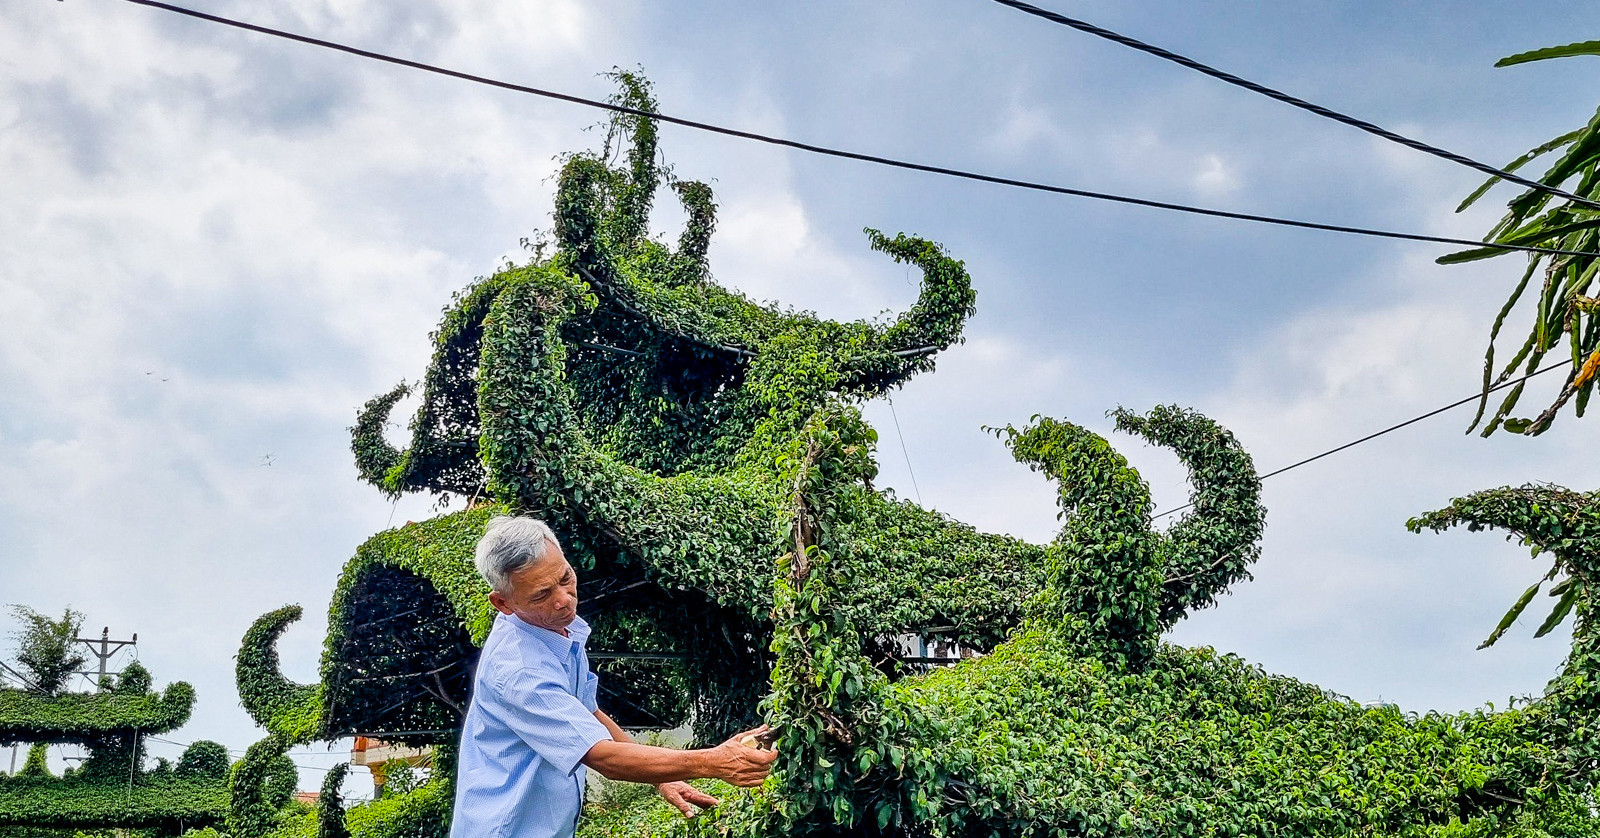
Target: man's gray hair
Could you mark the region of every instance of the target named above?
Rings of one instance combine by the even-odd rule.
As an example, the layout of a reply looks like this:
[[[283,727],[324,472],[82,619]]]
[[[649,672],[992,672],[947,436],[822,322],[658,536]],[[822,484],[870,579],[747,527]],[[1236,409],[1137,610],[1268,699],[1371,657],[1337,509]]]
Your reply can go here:
[[[557,538],[546,522],[529,517],[495,516],[489,523],[476,548],[475,563],[477,570],[492,589],[503,593],[508,589],[510,574],[525,567],[540,563],[548,556],[551,547],[560,548]]]

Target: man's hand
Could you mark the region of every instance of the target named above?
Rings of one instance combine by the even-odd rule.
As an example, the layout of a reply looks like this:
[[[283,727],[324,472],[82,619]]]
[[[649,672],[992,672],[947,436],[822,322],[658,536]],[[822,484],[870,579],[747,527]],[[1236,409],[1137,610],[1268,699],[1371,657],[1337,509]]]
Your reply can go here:
[[[685,817],[693,817],[697,812],[694,807],[704,810],[719,805],[720,801],[685,782],[668,782],[656,786],[658,793],[668,802],[682,812]]]
[[[777,757],[777,751],[749,747],[740,742],[749,737],[759,737],[768,732],[768,726],[763,726],[738,734],[712,749],[718,768],[717,778],[736,786],[749,787],[760,785],[771,771],[771,765]]]

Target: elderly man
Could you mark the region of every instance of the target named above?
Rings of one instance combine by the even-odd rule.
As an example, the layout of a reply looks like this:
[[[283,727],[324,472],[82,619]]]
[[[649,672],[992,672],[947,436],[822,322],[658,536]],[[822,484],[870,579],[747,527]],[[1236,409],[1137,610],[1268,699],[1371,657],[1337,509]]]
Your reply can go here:
[[[740,739],[765,733],[766,727],[746,732],[710,749],[678,750],[637,744],[596,705],[597,676],[590,671],[585,646],[590,627],[577,614],[577,579],[552,531],[541,521],[524,517],[493,518],[476,549],[476,568],[491,587],[490,600],[499,613],[482,651],[462,735],[452,838],[569,838],[574,835],[585,786],[585,765],[610,779],[655,785],[659,793],[686,815],[719,802],[682,781],[712,777],[740,786],[757,786],[768,774],[776,752],[741,745]]]

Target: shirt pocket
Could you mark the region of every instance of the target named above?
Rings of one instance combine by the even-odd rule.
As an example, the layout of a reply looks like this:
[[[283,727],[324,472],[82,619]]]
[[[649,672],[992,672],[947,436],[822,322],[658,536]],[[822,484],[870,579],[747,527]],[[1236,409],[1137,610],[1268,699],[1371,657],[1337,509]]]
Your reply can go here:
[[[598,676],[589,670],[581,681],[578,696],[583,705],[592,712],[598,710],[597,702]]]

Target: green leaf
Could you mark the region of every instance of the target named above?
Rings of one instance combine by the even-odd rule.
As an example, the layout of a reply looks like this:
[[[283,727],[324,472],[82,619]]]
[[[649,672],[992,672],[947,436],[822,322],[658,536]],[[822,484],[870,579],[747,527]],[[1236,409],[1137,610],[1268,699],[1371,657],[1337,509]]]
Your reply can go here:
[[[1543,60],[1582,55],[1600,55],[1600,39],[1559,46],[1542,48],[1505,57],[1496,62],[1495,67],[1503,67]]]
[[[1526,418],[1508,418],[1503,422],[1503,426],[1509,433],[1521,434],[1527,431],[1532,424],[1534,420]]]
[[[1543,155],[1572,142],[1582,133],[1584,129],[1577,129],[1532,149],[1502,168],[1506,172],[1514,172],[1529,162]],[[1458,205],[1456,212],[1461,212],[1468,208],[1500,181],[1500,177],[1496,176],[1490,178]]]
[[[1497,247],[1484,247],[1465,250],[1438,257],[1435,262],[1442,265],[1459,264],[1490,258],[1512,252],[1508,249]]]
[[[1494,645],[1520,616],[1542,586],[1545,580],[1540,580],[1528,589],[1502,618],[1500,622],[1491,634],[1478,648],[1480,650]]]
[[[1583,589],[1581,585],[1575,585],[1567,589],[1550,614],[1535,634],[1536,639],[1544,636],[1561,624],[1570,612]]]

